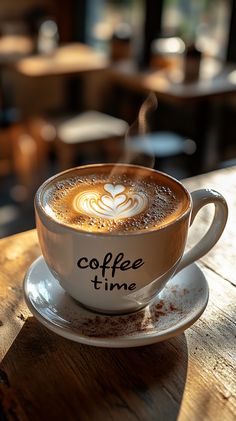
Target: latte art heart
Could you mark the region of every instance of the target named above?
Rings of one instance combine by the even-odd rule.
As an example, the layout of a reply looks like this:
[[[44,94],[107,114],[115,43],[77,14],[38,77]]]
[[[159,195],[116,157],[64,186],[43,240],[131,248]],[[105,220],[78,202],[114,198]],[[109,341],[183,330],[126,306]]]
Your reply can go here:
[[[104,190],[105,190],[113,197],[114,197],[125,191],[125,187],[123,185],[117,184],[119,185],[115,185],[108,183],[104,185]]]
[[[144,211],[148,206],[148,197],[142,192],[125,192],[126,188],[120,184],[115,185],[106,183],[103,187],[105,192],[102,195],[96,191],[90,190],[79,193],[74,199],[73,204],[73,208],[78,212],[86,213],[90,216],[108,219],[119,219],[132,217]]]

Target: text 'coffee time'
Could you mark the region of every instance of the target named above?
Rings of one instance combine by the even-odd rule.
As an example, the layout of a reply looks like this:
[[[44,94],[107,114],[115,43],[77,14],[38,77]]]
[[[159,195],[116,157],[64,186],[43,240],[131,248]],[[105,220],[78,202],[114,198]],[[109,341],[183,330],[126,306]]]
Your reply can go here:
[[[136,284],[132,282],[133,283],[128,284],[125,282],[119,283],[116,278],[116,282],[109,282],[108,278],[109,274],[114,279],[118,271],[124,272],[130,270],[136,270],[143,266],[144,262],[142,258],[139,258],[133,261],[126,259],[123,252],[118,253],[114,258],[112,253],[108,252],[100,262],[97,258],[92,258],[90,259],[85,256],[78,259],[77,264],[78,268],[84,270],[89,270],[100,271],[100,274],[95,274],[94,278],[89,280],[92,282],[94,289],[98,290],[102,288],[107,291],[118,290],[122,289],[131,291],[136,288]]]

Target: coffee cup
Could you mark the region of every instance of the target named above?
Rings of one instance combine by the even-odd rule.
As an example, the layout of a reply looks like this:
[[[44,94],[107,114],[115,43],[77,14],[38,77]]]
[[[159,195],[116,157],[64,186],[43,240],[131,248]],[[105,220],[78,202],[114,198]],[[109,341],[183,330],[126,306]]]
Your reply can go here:
[[[135,311],[145,306],[163,289],[170,278],[185,267],[202,257],[213,247],[220,237],[226,224],[228,211],[226,201],[220,193],[207,189],[201,189],[190,194],[179,181],[161,172],[140,166],[121,164],[95,164],[70,169],[54,176],[40,186],[35,197],[35,205],[37,232],[43,256],[51,272],[66,292],[81,304],[95,311],[105,313],[123,313]],[[214,203],[215,213],[209,229],[200,241],[186,253],[185,248],[189,230],[199,210],[209,203]]]

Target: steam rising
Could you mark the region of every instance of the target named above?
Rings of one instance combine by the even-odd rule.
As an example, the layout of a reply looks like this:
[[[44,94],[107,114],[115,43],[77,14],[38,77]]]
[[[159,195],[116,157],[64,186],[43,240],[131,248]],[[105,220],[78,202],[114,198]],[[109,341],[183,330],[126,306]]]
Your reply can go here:
[[[154,154],[152,151],[152,147],[151,143],[146,135],[149,131],[148,122],[148,117],[150,113],[156,110],[158,103],[155,93],[150,93],[146,100],[143,103],[140,108],[137,120],[131,125],[127,131],[125,138],[124,149],[124,153],[120,161],[124,163],[134,164],[138,164],[146,166],[150,168],[154,168],[155,158]],[[146,153],[144,153],[135,149],[135,142],[139,138],[145,143],[145,147]]]
[[[138,116],[138,126],[139,134],[143,135],[147,133],[148,129],[147,118],[148,114],[152,111],[155,111],[157,108],[158,103],[157,100],[156,96],[154,93],[150,93],[146,100],[145,100],[141,106]]]

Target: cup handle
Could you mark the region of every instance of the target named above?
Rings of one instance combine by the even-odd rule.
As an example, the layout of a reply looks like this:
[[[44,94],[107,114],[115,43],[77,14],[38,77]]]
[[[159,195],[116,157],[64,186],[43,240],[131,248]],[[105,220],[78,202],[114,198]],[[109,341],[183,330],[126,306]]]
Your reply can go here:
[[[192,247],[189,251],[184,254],[175,272],[175,274],[182,270],[185,267],[204,256],[217,242],[222,234],[227,221],[228,213],[228,207],[226,202],[224,198],[221,194],[216,191],[208,189],[203,189],[195,191],[191,194],[193,204],[191,217],[190,222],[190,226],[191,226],[197,214],[202,207],[212,202],[215,206],[215,211],[213,219],[211,224],[208,230],[205,235],[201,238],[197,244]]]

